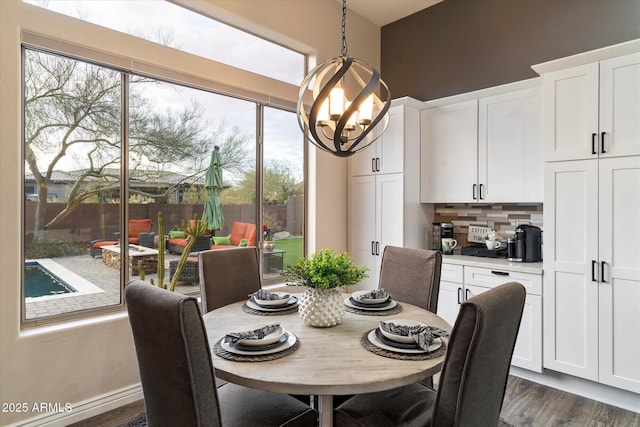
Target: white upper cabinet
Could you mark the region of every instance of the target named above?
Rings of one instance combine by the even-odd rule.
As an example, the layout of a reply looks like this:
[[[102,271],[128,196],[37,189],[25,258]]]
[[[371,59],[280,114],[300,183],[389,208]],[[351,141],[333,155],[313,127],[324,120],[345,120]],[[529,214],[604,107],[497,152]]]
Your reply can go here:
[[[479,99],[478,170],[478,202],[543,202],[543,155],[542,92],[539,87]]]
[[[477,154],[478,104],[476,99],[468,101],[460,102],[428,109],[422,111],[421,192],[421,201],[427,203],[450,202],[457,202],[461,203],[472,201],[475,196],[472,192],[477,192]]]
[[[404,117],[404,106],[392,106],[389,110],[389,123],[385,131],[382,136],[368,147],[360,152],[354,154],[350,160],[351,176],[369,175],[378,173],[382,174],[391,173],[400,173],[404,172],[404,140],[405,136]]]
[[[606,157],[640,155],[640,53],[637,53],[600,62],[600,157]]]
[[[640,154],[640,52],[553,72],[544,75],[545,123],[545,161],[554,161],[635,155]]]
[[[525,84],[509,85],[467,95],[473,99],[449,103],[445,100],[438,100],[438,105],[422,111],[421,198],[422,203],[495,203],[543,202],[543,150],[542,95],[538,78]],[[523,86],[527,88],[515,90],[510,88]]]

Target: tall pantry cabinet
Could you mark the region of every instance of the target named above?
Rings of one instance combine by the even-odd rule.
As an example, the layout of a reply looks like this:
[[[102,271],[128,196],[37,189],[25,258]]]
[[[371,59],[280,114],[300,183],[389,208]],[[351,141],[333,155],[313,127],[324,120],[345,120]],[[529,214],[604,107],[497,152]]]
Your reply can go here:
[[[640,41],[626,43],[623,48],[579,55],[534,67],[544,78],[545,127],[544,274],[544,357],[544,367],[640,394],[640,227]]]
[[[420,102],[409,97],[393,100],[389,110],[390,122],[380,139],[364,150],[353,155],[349,160],[348,223],[349,235],[349,254],[355,263],[369,267],[369,278],[357,285],[354,289],[377,289],[381,259],[386,245],[416,248],[426,248],[425,238],[428,224],[424,209],[419,200],[420,186]]]

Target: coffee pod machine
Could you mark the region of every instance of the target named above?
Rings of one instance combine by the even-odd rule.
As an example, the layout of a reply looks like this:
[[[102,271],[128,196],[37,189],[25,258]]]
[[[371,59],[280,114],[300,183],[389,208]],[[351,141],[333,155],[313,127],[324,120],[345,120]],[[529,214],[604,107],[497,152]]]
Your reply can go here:
[[[507,247],[508,252],[507,255],[508,260],[512,261],[529,262],[542,262],[542,231],[539,227],[528,225],[520,225],[516,227],[513,242],[508,242]]]

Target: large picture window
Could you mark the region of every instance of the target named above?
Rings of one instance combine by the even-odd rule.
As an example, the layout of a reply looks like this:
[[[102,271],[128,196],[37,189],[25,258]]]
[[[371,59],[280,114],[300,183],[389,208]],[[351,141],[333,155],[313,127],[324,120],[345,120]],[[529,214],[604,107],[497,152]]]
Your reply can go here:
[[[246,223],[256,228],[254,243],[262,253],[263,283],[279,282],[279,272],[304,254],[304,145],[293,111],[269,107],[261,103],[180,84],[174,74],[166,80],[128,71],[107,63],[98,64],[27,45],[23,49],[24,129],[24,227],[23,324],[29,325],[121,307],[124,284],[133,277],[158,284],[160,267],[165,283],[171,280],[182,248],[173,238],[184,237],[184,226],[197,216],[202,217],[208,194],[204,177],[214,150],[222,157],[222,185],[219,193],[225,222],[211,232],[209,244],[230,235],[235,223]],[[197,269],[179,276],[177,292],[199,295]],[[263,244],[264,238],[276,240],[275,249]],[[159,253],[160,241],[166,243],[167,251]]]

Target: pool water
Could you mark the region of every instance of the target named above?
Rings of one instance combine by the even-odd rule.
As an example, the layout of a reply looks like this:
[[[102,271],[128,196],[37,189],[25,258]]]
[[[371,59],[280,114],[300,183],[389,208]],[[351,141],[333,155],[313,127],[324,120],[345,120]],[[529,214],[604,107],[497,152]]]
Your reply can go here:
[[[27,262],[25,265],[25,297],[36,297],[52,295],[56,295],[75,292],[78,291],[37,262]]]

